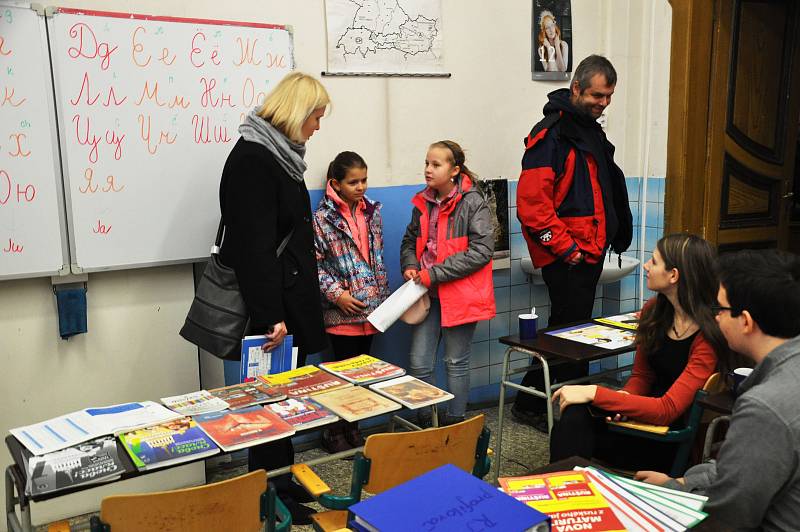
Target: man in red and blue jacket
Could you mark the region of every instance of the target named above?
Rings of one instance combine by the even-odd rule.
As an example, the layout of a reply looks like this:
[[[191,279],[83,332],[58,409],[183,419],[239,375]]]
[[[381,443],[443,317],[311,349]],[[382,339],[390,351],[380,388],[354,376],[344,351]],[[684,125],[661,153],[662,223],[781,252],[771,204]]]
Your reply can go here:
[[[548,288],[551,305],[548,327],[591,318],[596,288],[603,266],[603,260],[608,249],[619,254],[630,246],[632,235],[632,221],[624,175],[613,159],[614,147],[607,139],[597,120],[610,103],[616,85],[616,73],[613,66],[604,56],[592,55],[582,61],[576,69],[569,89],[560,89],[550,93],[544,111],[545,118],[535,125],[525,141],[525,150],[517,192],[517,212],[533,263],[542,269],[542,276]],[[541,426],[542,414],[546,411],[544,401],[527,394],[519,394],[513,411],[523,420]],[[557,366],[550,374],[556,382],[585,376],[588,364]],[[543,389],[541,371],[530,371],[522,383]]]

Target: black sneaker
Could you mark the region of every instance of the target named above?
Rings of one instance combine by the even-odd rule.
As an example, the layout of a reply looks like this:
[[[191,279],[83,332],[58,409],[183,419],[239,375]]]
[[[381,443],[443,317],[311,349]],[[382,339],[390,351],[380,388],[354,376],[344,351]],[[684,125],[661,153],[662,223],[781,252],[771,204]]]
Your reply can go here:
[[[289,512],[292,520],[292,525],[308,525],[312,524],[311,516],[316,512],[314,509],[300,504],[292,498],[286,497],[283,501]]]
[[[548,433],[547,417],[547,413],[539,413],[531,411],[527,411],[513,407],[510,410],[514,418],[519,422],[528,425],[541,432]]]

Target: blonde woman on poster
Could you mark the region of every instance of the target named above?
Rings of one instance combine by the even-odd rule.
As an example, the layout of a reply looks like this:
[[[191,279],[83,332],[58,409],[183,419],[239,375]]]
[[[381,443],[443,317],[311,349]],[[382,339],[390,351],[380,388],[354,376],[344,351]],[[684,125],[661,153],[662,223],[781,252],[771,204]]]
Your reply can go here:
[[[561,31],[552,12],[548,10],[543,10],[539,17],[538,56],[543,68],[545,72],[566,72],[568,67],[569,51],[569,46],[567,42],[561,38]]]

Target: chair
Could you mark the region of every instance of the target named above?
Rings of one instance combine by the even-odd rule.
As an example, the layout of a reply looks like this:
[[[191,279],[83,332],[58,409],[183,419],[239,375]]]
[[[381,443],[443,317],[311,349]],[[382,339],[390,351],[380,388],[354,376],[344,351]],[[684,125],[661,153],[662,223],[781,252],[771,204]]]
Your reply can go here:
[[[444,427],[411,432],[376,434],[367,438],[363,453],[358,452],[354,458],[350,492],[347,496],[330,495],[331,489],[305,464],[294,464],[291,469],[294,476],[317,500],[321,506],[333,510],[312,515],[315,531],[333,531],[347,527],[348,507],[360,501],[363,489],[375,495],[449,462],[481,479],[489,472],[490,462],[487,453],[489,441],[489,430],[484,427],[484,416],[481,414],[463,422]]]
[[[262,469],[228,480],[196,487],[153,493],[109,496],[102,499],[100,517],[91,517],[91,532],[165,532],[226,531],[231,530],[257,532],[265,529],[269,532],[289,530],[291,526],[291,518],[287,509],[276,496],[274,486],[268,485],[266,472]]]
[[[637,422],[609,422],[609,431],[664,442],[679,442],[678,450],[670,470],[670,476],[675,478],[683,475],[688,465],[689,456],[699,428],[704,409],[699,401],[710,392],[716,391],[721,385],[720,376],[718,372],[710,376],[701,390],[697,391],[688,413],[686,426],[680,429],[672,429],[668,427]]]

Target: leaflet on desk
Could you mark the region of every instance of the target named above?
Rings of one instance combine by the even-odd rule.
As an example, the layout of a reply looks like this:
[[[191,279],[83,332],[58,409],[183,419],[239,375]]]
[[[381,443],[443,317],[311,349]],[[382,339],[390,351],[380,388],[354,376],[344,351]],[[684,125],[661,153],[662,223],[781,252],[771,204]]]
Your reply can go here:
[[[70,447],[79,443],[105,435],[116,434],[179,418],[181,414],[172,411],[153,401],[143,401],[96,408],[89,408],[30,425],[9,430],[21,443],[35,455],[41,455]]]

